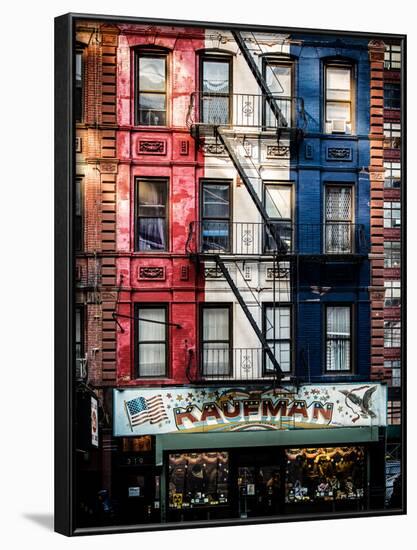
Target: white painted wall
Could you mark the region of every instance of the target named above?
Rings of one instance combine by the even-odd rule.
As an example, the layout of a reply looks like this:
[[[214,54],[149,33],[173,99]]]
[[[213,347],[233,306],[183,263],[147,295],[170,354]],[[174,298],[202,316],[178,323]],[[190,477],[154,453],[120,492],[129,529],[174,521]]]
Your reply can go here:
[[[261,222],[262,220],[244,184],[237,185],[237,172],[228,156],[219,156],[207,154],[205,158],[205,178],[222,178],[232,180],[232,209],[234,222]],[[259,327],[262,327],[262,312],[256,302],[273,302],[272,281],[266,278],[267,268],[272,268],[272,263],[252,261],[244,264],[250,271],[250,278],[245,282],[234,264],[227,264],[232,276]],[[224,279],[206,279],[205,298],[207,302],[226,302],[233,303],[233,348],[260,348],[260,343],[228,284]],[[206,30],[205,48],[219,48],[232,52],[233,56],[233,93],[262,94],[255,79],[231,34],[225,31]],[[249,129],[245,128],[246,142],[251,145],[251,157],[264,181],[289,181],[289,159],[267,159],[266,149],[267,145],[276,145],[276,139],[269,141],[259,140],[257,128]],[[289,45],[282,42],[282,36],[274,35],[256,35],[265,53],[289,53]],[[289,280],[276,280],[276,301],[289,301]],[[253,180],[254,186],[258,194],[262,199],[262,182]],[[258,56],[258,66],[261,71],[261,60]],[[206,268],[214,265],[206,261]],[[281,139],[280,145],[289,144]],[[239,262],[239,267],[243,271],[243,263]]]

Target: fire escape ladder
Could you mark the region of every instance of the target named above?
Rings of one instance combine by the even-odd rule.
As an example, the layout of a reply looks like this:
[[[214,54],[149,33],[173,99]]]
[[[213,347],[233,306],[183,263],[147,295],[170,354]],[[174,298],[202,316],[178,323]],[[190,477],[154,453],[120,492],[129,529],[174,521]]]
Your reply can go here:
[[[272,363],[277,379],[280,380],[284,375],[278,362],[273,352],[269,346],[265,337],[252,315],[232,277],[228,269],[219,254],[215,254],[214,258],[216,265],[228,283],[230,287],[241,307],[261,344],[262,348]]]
[[[233,36],[254,77],[271,109],[271,110],[277,121],[277,127],[287,127],[288,124],[284,116],[268,86],[264,77],[253,57],[251,52],[256,51],[259,53],[263,53],[261,47],[254,36],[256,49],[249,49],[243,36],[240,31],[232,31]]]
[[[260,199],[258,193],[253,185],[262,186],[262,178],[257,168],[245,152],[244,144],[236,135],[228,133],[228,131],[221,127],[216,128],[216,135],[224,146],[232,162],[247,190],[251,198],[262,218],[270,234],[275,242],[277,254],[285,255],[288,251],[288,247],[280,237],[278,227],[272,222],[267,213],[264,204]],[[238,151],[239,147],[241,150],[240,154]]]

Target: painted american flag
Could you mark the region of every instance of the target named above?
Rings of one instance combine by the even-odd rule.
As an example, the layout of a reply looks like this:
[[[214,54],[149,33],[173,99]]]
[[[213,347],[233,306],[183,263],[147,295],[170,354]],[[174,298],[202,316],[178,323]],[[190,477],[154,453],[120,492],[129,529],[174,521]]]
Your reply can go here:
[[[168,419],[163,402],[162,395],[157,395],[146,399],[143,397],[138,397],[129,401],[125,402],[127,413],[132,429],[135,427],[147,422],[154,424],[164,420]]]

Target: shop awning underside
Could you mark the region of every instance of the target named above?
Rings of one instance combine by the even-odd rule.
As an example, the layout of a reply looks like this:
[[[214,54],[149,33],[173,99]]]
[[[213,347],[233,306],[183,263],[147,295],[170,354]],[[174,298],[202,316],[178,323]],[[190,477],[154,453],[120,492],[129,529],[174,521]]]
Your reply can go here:
[[[238,432],[182,434],[180,433],[156,435],[156,465],[163,465],[163,451],[175,451],[209,449],[221,449],[244,447],[281,446],[315,446],[365,443],[378,441],[379,433],[379,427],[359,427],[355,428],[337,428],[302,430],[279,430],[273,431],[267,430]]]

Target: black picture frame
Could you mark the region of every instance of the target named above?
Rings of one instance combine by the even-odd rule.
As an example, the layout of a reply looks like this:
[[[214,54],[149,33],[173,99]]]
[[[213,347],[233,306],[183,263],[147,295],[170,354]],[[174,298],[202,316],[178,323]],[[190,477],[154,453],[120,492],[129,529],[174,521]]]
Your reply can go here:
[[[398,34],[349,31],[210,22],[73,13],[69,13],[55,18],[55,350],[54,354],[55,368],[54,388],[55,392],[54,432],[55,440],[55,509],[55,532],[69,536],[190,528],[257,524],[344,518],[382,516],[407,514],[407,491],[405,481],[403,485],[403,502],[400,510],[363,511],[359,513],[344,512],[331,515],[316,513],[312,515],[303,514],[280,517],[195,521],[189,524],[179,523],[114,526],[80,528],[75,524],[74,505],[74,419],[72,367],[74,363],[75,308],[74,283],[75,260],[73,231],[75,198],[73,189],[75,158],[75,123],[73,119],[74,79],[73,55],[75,50],[74,31],[75,23],[79,20],[176,26],[263,32],[301,33],[377,39],[392,39],[401,42],[402,67],[406,67],[407,55],[407,35]],[[403,140],[401,151],[402,180],[401,275],[402,306],[401,311],[401,336],[404,343],[407,336],[407,257],[406,253],[407,209],[407,156],[404,138],[407,134],[407,123],[406,70],[401,70],[401,77],[401,133]],[[407,387],[406,346],[401,348],[402,404],[401,413],[402,469],[403,480],[407,479],[407,446],[406,391]]]

